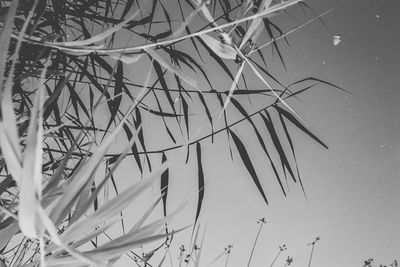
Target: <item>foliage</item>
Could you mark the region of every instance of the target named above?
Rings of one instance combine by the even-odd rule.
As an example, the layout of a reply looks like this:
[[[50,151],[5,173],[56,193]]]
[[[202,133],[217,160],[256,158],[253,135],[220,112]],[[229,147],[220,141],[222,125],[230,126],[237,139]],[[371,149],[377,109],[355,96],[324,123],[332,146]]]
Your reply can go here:
[[[305,126],[304,122],[289,104],[291,100],[321,83],[340,88],[314,77],[308,77],[286,85],[270,71],[271,53],[264,49],[270,46],[285,67],[280,41],[304,24],[288,30],[279,28],[273,17],[282,17],[297,9],[309,10],[307,5],[298,0],[278,1],[203,1],[199,0],[149,1],[128,0],[124,1],[15,0],[1,2],[0,11],[1,32],[0,41],[0,143],[1,147],[0,168],[2,179],[0,183],[0,248],[4,261],[11,266],[47,264],[53,266],[109,265],[126,252],[145,243],[161,239],[162,245],[168,245],[174,232],[163,228],[175,212],[167,213],[168,190],[171,153],[186,153],[186,162],[194,153],[198,168],[198,199],[195,224],[199,218],[205,191],[205,171],[203,167],[204,142],[222,134],[226,135],[232,159],[236,152],[267,205],[268,199],[247,147],[244,133],[234,128],[246,123],[263,151],[283,194],[290,179],[302,186],[290,127],[296,128],[327,149],[325,144]],[[160,176],[160,196],[148,204],[148,208],[131,230],[112,240],[97,242],[116,221],[122,221],[120,213],[152,184]],[[133,157],[141,180],[120,193],[116,187],[115,170],[126,157]],[[164,217],[144,226],[145,220],[162,199]],[[149,132],[164,133],[168,139],[159,147],[151,143]],[[100,192],[107,194],[110,183],[115,187],[116,196],[110,200],[101,196]],[[114,142],[126,138],[122,150],[109,152]],[[229,81],[230,89],[222,88],[221,76]],[[136,261],[147,262],[149,257],[136,255]],[[213,75],[206,66],[217,70],[219,75]],[[97,171],[102,168],[106,171],[102,178]],[[259,85],[248,82],[256,78]]]

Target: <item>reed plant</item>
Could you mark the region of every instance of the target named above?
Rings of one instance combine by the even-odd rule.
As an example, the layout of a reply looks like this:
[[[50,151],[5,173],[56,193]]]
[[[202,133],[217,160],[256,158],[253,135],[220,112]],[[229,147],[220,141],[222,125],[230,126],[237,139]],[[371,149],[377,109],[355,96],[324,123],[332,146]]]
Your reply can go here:
[[[342,90],[338,86],[315,77],[308,77],[286,84],[270,71],[271,50],[285,67],[282,44],[291,33],[321,18],[313,13],[307,4],[299,0],[278,1],[274,0],[215,1],[193,0],[110,1],[100,0],[49,1],[45,0],[5,0],[0,2],[0,176],[0,266],[111,266],[128,253],[135,265],[150,266],[149,260],[159,248],[169,246],[173,235],[183,229],[169,229],[168,224],[177,211],[167,211],[168,195],[176,193],[168,189],[170,178],[169,171],[175,164],[171,158],[178,155],[187,162],[190,156],[197,159],[197,206],[194,221],[196,227],[205,194],[204,141],[214,141],[215,136],[226,135],[230,156],[237,155],[266,204],[268,200],[248,149],[245,136],[249,133],[254,135],[282,192],[286,196],[288,181],[298,182],[305,193],[298,169],[291,129],[296,128],[327,149],[326,144],[307,128],[304,121],[290,104],[302,94],[321,83]],[[123,221],[122,212],[132,205],[144,205],[137,200],[155,183],[159,185],[159,192],[144,204],[147,208],[128,231],[122,229],[121,234],[99,242],[115,224]],[[137,180],[122,191],[117,189],[117,168],[128,158],[133,158]],[[298,10],[308,11],[314,18],[283,29],[275,22]],[[149,132],[166,136],[160,148],[150,143]],[[132,250],[145,244],[156,244],[155,249],[142,256]],[[193,266],[199,266],[202,242],[191,250],[196,255]],[[162,205],[164,212],[151,222],[147,222],[158,205]],[[115,188],[115,197],[107,198],[110,184]],[[247,123],[247,132],[238,132],[235,128]],[[229,81],[229,88],[222,88],[221,78]],[[122,140],[126,142],[116,151],[112,148]],[[100,169],[105,170],[104,175],[99,174]],[[229,255],[231,246],[225,251]],[[165,261],[165,254],[159,266]]]

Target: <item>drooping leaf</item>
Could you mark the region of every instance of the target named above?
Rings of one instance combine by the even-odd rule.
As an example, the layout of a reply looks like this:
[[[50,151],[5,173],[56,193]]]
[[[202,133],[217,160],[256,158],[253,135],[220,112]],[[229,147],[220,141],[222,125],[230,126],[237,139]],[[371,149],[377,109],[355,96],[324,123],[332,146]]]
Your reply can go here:
[[[202,163],[201,148],[200,142],[197,142],[196,145],[197,162],[198,168],[198,200],[196,213],[194,226],[197,222],[199,217],[202,206],[202,204],[204,196],[204,189],[205,191],[204,185],[205,187],[204,179],[204,175]]]
[[[268,112],[265,109],[264,113],[267,115],[265,117],[261,112],[260,115],[263,120],[273,142],[275,148],[278,153],[282,166],[284,172],[286,168],[293,179],[295,183],[296,182],[296,178],[292,170],[291,164],[290,164],[285,151],[282,145],[279,137],[272,122],[272,120]]]
[[[277,105],[274,105],[274,107],[278,112],[278,113],[282,115],[299,129],[310,137],[321,145],[327,149],[328,149],[328,146],[315,135],[302,124],[297,118],[287,111]]]
[[[167,208],[166,210],[167,204],[168,189],[169,181],[169,169],[166,169],[161,175],[161,179],[160,188],[162,196],[163,204],[163,209],[164,217],[165,217],[167,213]],[[162,163],[165,163],[167,160],[165,153],[162,153]]]
[[[242,161],[252,178],[254,183],[259,191],[266,204],[268,204],[268,201],[261,184],[260,182],[257,174],[252,163],[248,153],[243,143],[235,133],[231,130],[229,130],[230,133],[232,137],[232,139],[238,151]]]
[[[268,158],[276,178],[281,188],[283,194],[286,196],[286,193],[284,188],[278,171],[273,160],[272,159],[263,139],[258,129],[247,112],[242,106],[236,99],[232,98],[231,101],[232,103],[248,121],[251,125],[264,152],[267,156]]]

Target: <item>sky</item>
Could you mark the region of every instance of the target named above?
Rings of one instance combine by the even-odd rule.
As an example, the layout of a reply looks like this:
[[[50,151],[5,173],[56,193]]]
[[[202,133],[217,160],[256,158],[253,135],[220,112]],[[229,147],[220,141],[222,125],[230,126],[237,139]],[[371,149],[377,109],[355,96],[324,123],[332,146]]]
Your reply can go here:
[[[287,71],[278,68],[283,78],[290,82],[309,76],[318,77],[341,86],[352,93],[346,93],[330,87],[321,85],[302,95],[300,101],[291,103],[312,130],[330,147],[326,150],[293,128],[295,145],[301,175],[307,194],[306,199],[298,185],[291,184],[288,196],[284,197],[273,179],[271,171],[264,168],[265,158],[252,141],[253,136],[248,135],[249,147],[254,164],[261,176],[270,177],[262,182],[271,202],[267,207],[236,154],[236,161],[231,161],[225,137],[217,137],[214,145],[204,143],[207,155],[204,159],[207,189],[200,221],[202,227],[200,233],[206,230],[201,266],[206,266],[229,245],[233,246],[228,267],[246,267],[259,225],[256,220],[265,216],[267,223],[263,226],[250,266],[269,266],[278,251],[278,246],[285,244],[288,248],[273,266],[283,266],[287,256],[295,258],[291,266],[307,266],[311,248],[308,244],[319,235],[320,239],[316,244],[311,266],[335,267],[362,266],[365,259],[374,258],[375,265],[392,263],[394,259],[400,260],[400,121],[398,117],[400,113],[400,75],[400,53],[398,48],[400,44],[400,2],[396,0],[360,0],[356,1],[334,0],[306,1],[318,15],[331,8],[335,9],[323,17],[328,30],[319,22],[312,23],[288,36],[290,47],[283,48]],[[170,177],[177,176],[170,183],[170,190],[180,190],[181,195],[170,201],[178,203],[183,197],[192,200],[186,209],[176,216],[172,224],[178,226],[193,222],[195,207],[195,162],[190,162],[176,170],[171,170]],[[183,243],[186,247],[190,239],[190,230],[175,237],[174,257],[178,255],[178,247]],[[223,257],[210,266],[223,266],[227,258]],[[333,43],[334,36],[340,36],[341,41],[336,47]],[[246,129],[239,128],[244,134]],[[305,21],[296,17],[296,21]]]

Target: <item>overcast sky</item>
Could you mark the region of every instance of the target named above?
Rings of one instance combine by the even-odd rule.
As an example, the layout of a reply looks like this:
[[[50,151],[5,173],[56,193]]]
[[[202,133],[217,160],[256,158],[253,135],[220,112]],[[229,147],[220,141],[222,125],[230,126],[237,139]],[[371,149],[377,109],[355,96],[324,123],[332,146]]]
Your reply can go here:
[[[287,37],[291,45],[283,50],[288,71],[281,68],[281,76],[289,83],[308,76],[313,76],[337,84],[352,93],[350,94],[322,85],[301,96],[301,101],[292,103],[296,111],[306,121],[308,126],[330,147],[326,150],[292,128],[301,176],[307,192],[307,200],[298,185],[292,184],[287,198],[283,196],[271,173],[262,168],[266,160],[262,152],[256,149],[250,154],[261,176],[265,177],[263,184],[271,205],[266,206],[236,153],[236,162],[231,162],[225,136],[217,137],[214,145],[205,142],[204,147],[207,151],[204,161],[207,189],[200,221],[203,229],[207,225],[201,266],[206,266],[229,245],[234,245],[228,267],[245,267],[258,229],[257,219],[266,217],[267,222],[262,231],[250,266],[269,266],[278,251],[278,246],[284,244],[289,248],[274,266],[282,266],[287,256],[295,257],[291,266],[307,266],[311,248],[306,245],[320,235],[321,240],[316,244],[312,266],[325,267],[362,266],[365,259],[374,258],[376,265],[383,264],[389,265],[395,259],[400,260],[400,166],[400,74],[400,36],[400,2],[396,0],[335,0],[305,1],[319,14],[332,8],[336,8],[323,18],[329,30],[319,22],[314,22]],[[196,201],[195,184],[196,163],[190,162],[185,166],[169,174],[178,178],[171,180],[170,190],[179,190],[193,201],[185,212],[180,213],[174,221],[180,226],[193,222]],[[177,257],[180,244],[188,244],[190,237],[190,230],[176,236],[172,254]],[[299,24],[312,17],[310,16],[293,18],[294,24]],[[211,266],[223,266],[226,258],[222,258]],[[258,144],[249,137],[247,141],[250,148]],[[336,46],[333,42],[335,37],[341,41]],[[245,134],[245,128],[237,128]]]
[[[330,149],[326,151],[301,134],[295,135],[295,143],[298,153],[301,172],[308,196],[307,202],[299,188],[292,186],[288,198],[281,196],[274,184],[265,190],[271,195],[271,205],[266,207],[239,161],[235,167],[228,163],[224,164],[222,159],[229,158],[227,150],[214,148],[214,155],[223,162],[210,168],[210,172],[230,180],[215,181],[205,202],[207,208],[201,223],[207,223],[207,230],[203,265],[210,261],[229,244],[233,245],[229,267],[245,266],[258,228],[257,219],[265,216],[268,222],[263,228],[252,262],[252,266],[269,266],[278,250],[278,245],[285,244],[289,248],[276,266],[282,266],[287,254],[295,258],[291,266],[307,266],[310,249],[307,245],[317,236],[322,237],[316,246],[312,266],[362,266],[363,261],[371,257],[375,259],[375,264],[389,264],[395,259],[400,260],[400,122],[399,118],[400,112],[400,53],[398,48],[400,44],[400,2],[395,0],[379,1],[374,0],[356,1],[326,1],[306,1],[319,14],[331,8],[336,9],[323,18],[330,31],[329,33],[319,22],[309,25],[288,37],[292,47],[285,50],[288,69],[288,80],[294,81],[305,76],[317,76],[337,84],[350,91],[351,95],[321,85],[312,92],[302,96],[302,103],[294,106],[311,128],[329,145]],[[341,41],[337,46],[333,45],[334,34],[340,36]],[[213,266],[222,266],[225,259],[220,259]]]

